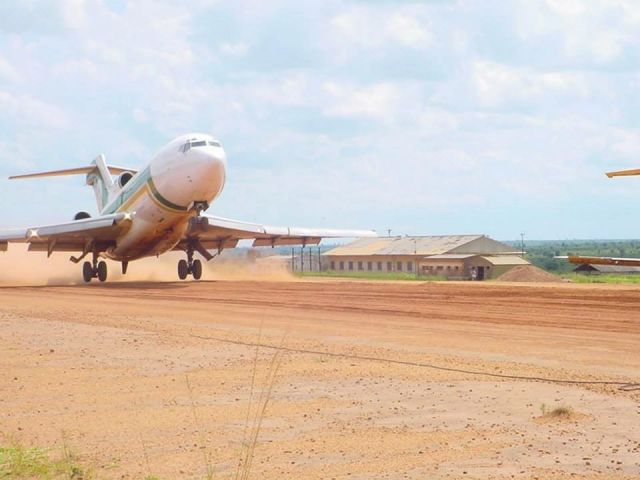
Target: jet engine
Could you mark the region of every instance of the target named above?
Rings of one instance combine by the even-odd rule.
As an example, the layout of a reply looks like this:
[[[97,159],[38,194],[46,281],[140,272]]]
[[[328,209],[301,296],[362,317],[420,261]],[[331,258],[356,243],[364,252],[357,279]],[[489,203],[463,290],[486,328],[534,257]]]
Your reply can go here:
[[[131,172],[125,171],[120,174],[117,178],[117,185],[121,188],[122,188],[130,181],[134,174]]]
[[[88,212],[82,211],[80,211],[74,215],[74,220],[79,220],[84,219],[91,218],[91,216]]]

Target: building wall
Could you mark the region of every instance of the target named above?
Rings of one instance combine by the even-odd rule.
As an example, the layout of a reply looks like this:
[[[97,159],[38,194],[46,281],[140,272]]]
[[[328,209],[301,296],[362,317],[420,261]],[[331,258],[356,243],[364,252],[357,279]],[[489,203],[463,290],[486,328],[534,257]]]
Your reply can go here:
[[[516,265],[495,265],[480,256],[475,256],[464,259],[425,258],[421,256],[405,255],[384,255],[340,256],[322,255],[322,271],[374,273],[415,273],[418,268],[418,275],[445,277],[449,279],[467,280],[472,278],[472,269],[482,267],[484,271],[484,279],[495,279]]]
[[[427,259],[429,258],[420,260],[420,274],[428,276],[434,275],[437,276],[443,276],[449,278],[457,278],[461,279],[470,277],[470,268],[466,263],[464,259]]]
[[[329,256],[325,255],[323,258],[323,270],[331,270],[339,272],[349,272],[394,273],[399,272],[406,273],[415,273],[417,258],[411,255],[405,256],[397,256],[393,255],[387,256]]]

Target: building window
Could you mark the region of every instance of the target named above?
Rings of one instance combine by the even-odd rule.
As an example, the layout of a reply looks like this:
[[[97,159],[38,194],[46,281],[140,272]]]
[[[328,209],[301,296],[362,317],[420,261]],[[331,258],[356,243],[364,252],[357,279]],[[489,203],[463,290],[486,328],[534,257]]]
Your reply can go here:
[[[342,270],[343,272],[344,268],[344,261],[340,261],[339,264],[340,270]]]
[[[382,271],[383,268],[382,267],[383,263],[382,265],[382,262],[377,262],[377,269],[378,271]]]
[[[397,271],[402,271],[402,262],[398,261],[396,267],[397,267]]]
[[[458,271],[459,270],[459,266],[455,266],[455,270]]]
[[[392,271],[393,267],[392,269],[392,262],[387,262],[387,271],[390,271],[388,272]]]
[[[373,269],[373,262],[369,261],[368,263],[367,261],[367,269],[368,271],[372,271]]]
[[[359,261],[357,262],[358,266],[358,270],[361,271],[363,270],[363,262],[361,261]]]
[[[438,266],[437,265],[436,270],[440,271],[444,270],[444,267],[442,266]]]
[[[353,271],[354,266],[354,262],[353,261],[349,261],[348,263],[348,267],[349,271]]]
[[[413,271],[413,262],[407,262],[407,271]]]

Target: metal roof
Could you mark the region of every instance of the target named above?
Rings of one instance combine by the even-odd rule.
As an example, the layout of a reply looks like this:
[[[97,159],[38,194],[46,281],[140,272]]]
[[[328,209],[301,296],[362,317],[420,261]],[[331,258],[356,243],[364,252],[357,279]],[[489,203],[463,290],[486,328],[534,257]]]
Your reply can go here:
[[[582,264],[589,267],[593,271],[597,271],[603,273],[640,273],[640,267],[636,266],[605,265],[591,264]],[[580,270],[581,264],[573,271],[584,271],[585,269]]]
[[[470,250],[474,250],[470,244],[480,240],[478,250],[469,252],[465,251],[459,253],[474,253],[479,254],[493,252],[496,248],[500,249],[495,253],[507,253],[514,249],[506,245],[491,239],[483,235],[444,235],[438,236],[386,237],[359,239],[346,245],[337,247],[323,254],[329,256],[354,256],[377,255],[412,255],[427,256],[444,254],[468,245]],[[487,244],[491,244],[491,249],[487,251]]]
[[[503,265],[529,265],[530,263],[525,259],[519,256],[515,255],[500,255],[496,256],[481,256],[483,259],[496,266]]]
[[[438,254],[424,257],[424,260],[462,260],[474,257],[478,254]]]

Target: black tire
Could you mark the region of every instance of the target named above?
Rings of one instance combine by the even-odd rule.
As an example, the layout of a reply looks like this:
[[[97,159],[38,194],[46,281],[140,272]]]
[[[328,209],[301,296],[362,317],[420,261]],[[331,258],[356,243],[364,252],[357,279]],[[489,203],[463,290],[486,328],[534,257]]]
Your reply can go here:
[[[178,275],[181,280],[182,280],[186,279],[189,272],[188,265],[186,260],[183,259],[178,262]]]
[[[196,259],[193,263],[192,268],[192,273],[193,277],[195,280],[199,280],[201,278],[202,274],[202,264],[200,260]]]
[[[102,261],[100,261],[97,266],[97,276],[100,282],[102,282],[106,281],[107,277],[107,266],[106,262]]]
[[[94,277],[93,272],[93,268],[91,262],[87,261],[83,263],[83,267],[82,271],[83,277],[84,282],[87,283],[91,282],[92,278]]]

